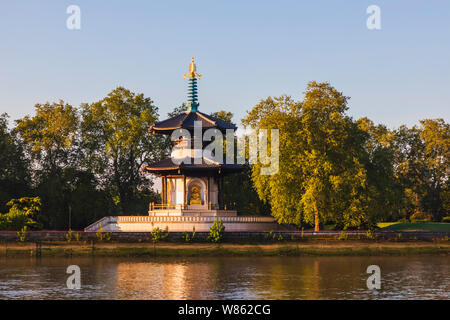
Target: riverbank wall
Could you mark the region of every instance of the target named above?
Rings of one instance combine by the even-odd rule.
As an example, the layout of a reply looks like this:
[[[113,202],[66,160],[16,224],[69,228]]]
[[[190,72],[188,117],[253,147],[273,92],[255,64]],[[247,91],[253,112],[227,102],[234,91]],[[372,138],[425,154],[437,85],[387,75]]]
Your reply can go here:
[[[337,239],[344,240],[375,240],[400,241],[415,240],[432,241],[435,239],[445,239],[450,237],[450,232],[446,231],[377,231],[369,233],[366,231],[325,231],[315,232],[308,230],[309,231],[245,232],[225,232],[223,242],[240,242],[244,243],[249,242],[282,241],[319,240],[333,240]],[[151,232],[95,232],[77,231],[73,230],[71,237],[72,241],[77,236],[80,240],[93,241],[107,238],[109,240],[121,242],[137,242],[151,240],[152,236]],[[65,241],[69,236],[67,231],[60,231],[51,230],[47,231],[27,231],[25,234],[25,241]],[[18,241],[19,237],[18,231],[0,231],[0,241]],[[173,242],[184,242],[186,233],[178,232],[169,232],[165,241]],[[203,242],[207,241],[209,232],[196,232],[193,242]],[[192,232],[187,233],[192,237]]]

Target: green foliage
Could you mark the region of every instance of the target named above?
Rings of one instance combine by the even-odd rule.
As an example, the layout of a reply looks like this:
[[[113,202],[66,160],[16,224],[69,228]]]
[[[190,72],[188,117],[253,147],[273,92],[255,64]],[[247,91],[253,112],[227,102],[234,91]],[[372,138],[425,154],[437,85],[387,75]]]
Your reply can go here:
[[[74,236],[72,230],[70,230],[66,233],[65,237],[68,243],[70,243],[72,240]]]
[[[318,224],[322,221],[333,221],[347,228],[368,224],[371,219],[366,209],[368,205],[366,194],[368,186],[367,171],[360,156],[364,149],[365,136],[345,113],[347,109],[347,98],[327,83],[310,82],[307,88],[304,101],[299,102],[293,101],[290,97],[270,98],[262,101],[251,110],[243,121],[244,125],[256,129],[279,129],[280,148],[279,171],[276,175],[260,175],[261,164],[254,165],[252,178],[259,197],[270,204],[273,216],[281,223],[306,224]]]
[[[348,233],[344,231],[341,231],[338,236],[338,240],[347,240],[348,238]]]
[[[39,160],[46,170],[54,170],[60,165],[67,164],[70,151],[75,141],[79,123],[76,109],[61,100],[57,103],[36,104],[35,108],[36,114],[34,117],[25,116],[23,119],[17,120],[17,124],[16,129],[25,143],[29,146],[29,150],[33,158]]]
[[[78,242],[79,240],[80,242],[80,233],[76,232],[74,232],[71,230],[69,230],[66,234],[66,236],[65,236],[68,243],[69,243],[73,240]],[[103,234],[99,240],[101,240],[107,238],[107,235]],[[110,235],[109,238],[110,240]]]
[[[18,198],[30,193],[30,189],[31,171],[28,165],[24,149],[24,144],[19,138],[16,131],[8,129],[8,115],[5,113],[0,115],[0,212],[4,212],[7,210],[6,203],[12,198]]]
[[[165,240],[169,235],[168,228],[167,226],[165,230],[163,230],[158,227],[155,227],[151,233],[152,237],[152,242],[155,243]]]
[[[157,108],[151,99],[141,94],[136,94],[122,87],[118,87],[112,91],[103,99],[95,103],[82,105],[81,136],[86,153],[85,163],[100,179],[108,189],[111,196],[116,200],[117,208],[121,214],[129,214],[133,212],[144,212],[152,198],[153,194],[144,190],[151,190],[152,180],[144,177],[139,170],[146,160],[157,161],[167,155],[166,139],[159,135],[148,135],[148,128],[156,122],[158,118]]]
[[[231,123],[232,121],[233,113],[227,111],[221,110],[217,112],[215,112],[210,114],[211,116],[221,120],[227,122]]]
[[[225,225],[224,227],[222,219],[218,220],[215,220],[214,222],[209,229],[209,231],[208,240],[212,242],[217,243],[221,242],[223,240],[225,229]]]
[[[42,229],[42,224],[38,222],[39,218],[39,213],[41,209],[41,201],[39,197],[25,197],[18,199],[11,199],[7,204],[10,208],[8,213],[4,214],[0,214],[0,230],[21,230],[25,227],[28,229]]]
[[[265,236],[266,240],[270,241],[276,239],[276,236],[273,231],[270,231],[268,234],[267,232]]]
[[[372,240],[376,237],[375,236],[371,230],[368,230],[366,233],[366,237],[368,240]]]
[[[193,230],[191,234],[190,234],[187,232],[183,232],[182,238],[183,238],[185,242],[189,242],[188,243],[193,241],[195,237],[195,227],[193,227]]]
[[[112,237],[112,232],[104,232],[102,225],[102,223],[100,223],[98,230],[96,232],[96,237],[98,241],[110,241]]]
[[[27,226],[25,226],[20,230],[22,231],[17,232],[17,239],[19,242],[23,242],[27,241],[28,232],[27,232],[28,230]]]
[[[444,216],[448,215],[450,209],[449,205],[450,201],[450,181],[448,178],[448,172],[450,152],[450,125],[445,123],[443,119],[428,119],[420,121],[421,127],[415,126],[411,128],[404,126],[395,131],[395,139],[394,141],[396,153],[395,164],[395,172],[402,189],[402,216],[406,218],[410,217],[418,212],[430,212],[433,216],[433,220],[438,221]]]

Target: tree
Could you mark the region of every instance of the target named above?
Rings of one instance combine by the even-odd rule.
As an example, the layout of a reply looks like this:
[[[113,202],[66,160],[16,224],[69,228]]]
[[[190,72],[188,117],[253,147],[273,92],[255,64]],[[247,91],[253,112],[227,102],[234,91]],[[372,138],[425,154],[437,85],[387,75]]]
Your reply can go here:
[[[8,129],[8,115],[4,113],[0,115],[0,212],[4,212],[6,208],[5,204],[12,198],[17,198],[25,195],[30,192],[30,172],[28,168],[29,165],[23,149],[23,145],[17,136],[16,131]]]
[[[85,164],[96,174],[102,188],[109,191],[117,206],[120,214],[135,214],[143,211],[155,195],[151,190],[152,182],[141,175],[139,169],[145,161],[152,162],[162,159],[166,154],[165,139],[157,135],[149,135],[147,131],[150,126],[158,120],[158,109],[153,105],[153,101],[142,94],[136,94],[122,87],[118,87],[110,92],[103,100],[90,104],[83,104],[82,109],[82,135],[83,147],[87,151]]]
[[[34,160],[38,160],[43,171],[53,172],[59,167],[64,167],[71,164],[70,159],[70,153],[73,149],[78,128],[79,121],[76,109],[60,100],[58,103],[35,104],[36,115],[33,117],[25,116],[23,119],[17,120],[16,129],[25,143],[29,146],[28,150]]]
[[[397,178],[402,187],[403,197],[404,217],[408,218],[415,215],[431,213],[436,221],[448,214],[447,203],[448,188],[449,184],[448,180],[449,168],[448,162],[449,157],[450,133],[449,124],[445,123],[443,119],[429,119],[420,121],[421,127],[416,126],[409,128],[402,126],[395,132],[395,162],[394,167]]]
[[[231,123],[232,121],[233,113],[227,111],[221,110],[220,111],[211,113],[210,115],[213,117],[217,118],[226,122],[227,122]]]
[[[447,200],[445,198],[449,191],[449,179],[450,167],[449,163],[450,155],[450,124],[445,123],[444,119],[428,119],[420,121],[423,130],[420,135],[424,142],[425,146],[425,163],[427,170],[427,175],[425,180],[427,184],[427,190],[423,200],[424,205],[433,215],[435,220],[439,220],[444,216],[448,215],[449,211],[443,205]]]
[[[273,214],[279,222],[301,224],[301,223],[314,224],[314,228],[318,232],[320,222],[333,221],[341,225],[345,228],[356,227],[369,222],[370,218],[367,214],[367,200],[364,193],[368,186],[366,170],[361,160],[366,136],[346,114],[348,98],[327,83],[310,82],[305,93],[305,99],[301,102],[296,102],[287,96],[273,99],[269,98],[262,101],[249,112],[242,123],[255,129],[279,129],[280,156],[278,173],[270,176],[263,176],[258,173],[262,165],[254,165],[252,178],[260,198],[270,202]]]
[[[359,129],[366,133],[366,140],[361,160],[367,171],[368,187],[366,196],[369,203],[367,209],[374,221],[394,221],[399,218],[399,213],[402,207],[402,193],[401,186],[396,178],[394,170],[395,153],[394,138],[394,132],[388,129],[383,125],[375,125],[372,121],[367,118],[362,118],[356,121]]]
[[[41,201],[39,197],[29,198],[31,197],[26,197],[18,199],[11,199],[7,204],[10,208],[9,212],[5,214],[0,214],[0,230],[21,230],[25,228],[28,229],[38,229],[42,228],[42,224],[38,221],[40,220],[39,213],[41,209]]]
[[[188,108],[186,103],[183,102],[180,106],[176,107],[170,112],[168,113],[168,117],[170,118],[178,115],[182,113],[187,112]]]
[[[67,226],[68,221],[67,200],[65,195],[73,189],[73,182],[66,179],[68,171],[77,170],[79,155],[78,149],[79,141],[79,120],[77,110],[73,107],[61,100],[59,102],[40,104],[35,105],[36,114],[32,117],[28,116],[18,120],[15,130],[19,135],[32,162],[33,185],[35,193],[41,197],[43,205],[42,212],[42,221],[47,228],[62,228]]]

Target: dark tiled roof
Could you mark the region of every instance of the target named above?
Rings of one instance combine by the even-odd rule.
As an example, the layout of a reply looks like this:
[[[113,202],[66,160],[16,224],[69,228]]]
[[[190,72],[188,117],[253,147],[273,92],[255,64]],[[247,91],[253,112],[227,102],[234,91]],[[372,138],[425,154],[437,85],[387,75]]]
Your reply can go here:
[[[244,166],[237,164],[219,164],[203,159],[201,164],[195,164],[192,158],[191,159],[190,164],[188,163],[175,164],[170,157],[158,162],[144,165],[141,170],[145,173],[161,173],[169,171],[194,171],[198,170],[205,171],[217,171],[220,169],[225,173],[239,172],[239,171],[243,170]]]
[[[233,124],[211,116],[200,112],[186,112],[173,117],[154,124],[154,125],[149,128],[149,133],[155,133],[170,134],[174,130],[184,128],[182,129],[193,130],[195,121],[201,121],[203,129],[216,128],[224,132],[227,129],[231,129],[235,130],[238,128]]]

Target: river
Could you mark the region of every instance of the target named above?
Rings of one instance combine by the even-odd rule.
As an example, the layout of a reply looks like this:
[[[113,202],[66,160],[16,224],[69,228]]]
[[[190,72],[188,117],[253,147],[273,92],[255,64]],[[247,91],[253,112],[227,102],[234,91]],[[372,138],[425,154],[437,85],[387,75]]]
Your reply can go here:
[[[22,258],[0,257],[0,299],[450,299],[450,257],[430,255],[395,257],[386,256],[374,257],[249,257],[169,258],[116,258],[94,257],[70,258]],[[366,283],[368,276],[366,270],[369,265],[379,265],[381,272],[381,289],[368,289]],[[66,283],[68,276],[66,270],[69,265],[78,265],[80,269],[81,289],[68,289]]]

